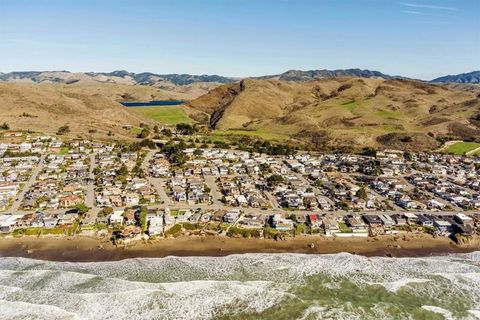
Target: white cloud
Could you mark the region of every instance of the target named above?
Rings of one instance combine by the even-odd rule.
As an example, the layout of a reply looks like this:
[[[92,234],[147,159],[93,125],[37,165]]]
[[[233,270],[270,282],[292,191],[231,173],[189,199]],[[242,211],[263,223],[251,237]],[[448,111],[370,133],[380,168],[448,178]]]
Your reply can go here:
[[[434,5],[424,4],[406,3],[402,3],[404,2],[400,3],[404,6],[410,7],[413,8],[422,8],[426,9],[443,10],[454,11],[458,11],[458,9],[453,7],[449,7]],[[414,12],[413,10],[412,12]]]
[[[417,11],[407,10],[401,10],[402,13],[410,14],[419,15],[424,15],[426,14]]]

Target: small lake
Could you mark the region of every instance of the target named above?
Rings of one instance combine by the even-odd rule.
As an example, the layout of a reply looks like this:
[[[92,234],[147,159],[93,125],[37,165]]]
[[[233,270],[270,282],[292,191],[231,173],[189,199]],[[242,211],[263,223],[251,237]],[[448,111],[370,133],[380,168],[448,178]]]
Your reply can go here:
[[[140,102],[121,102],[122,105],[128,107],[146,107],[165,106],[174,106],[182,104],[186,102],[187,101],[181,100],[152,100],[154,101]]]

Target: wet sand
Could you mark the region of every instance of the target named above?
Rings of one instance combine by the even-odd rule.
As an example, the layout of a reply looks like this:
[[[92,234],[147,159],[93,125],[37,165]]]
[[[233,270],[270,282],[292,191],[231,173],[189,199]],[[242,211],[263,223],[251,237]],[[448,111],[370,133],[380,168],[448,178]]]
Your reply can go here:
[[[459,246],[447,238],[434,238],[429,235],[410,235],[406,236],[384,236],[373,238],[341,238],[299,237],[282,241],[263,239],[242,239],[210,236],[206,237],[185,236],[173,239],[166,239],[146,241],[136,241],[126,246],[120,245],[116,247],[108,240],[90,237],[51,237],[39,238],[35,237],[7,238],[0,238],[0,257],[24,257],[42,260],[80,262],[111,261],[133,258],[151,258],[171,256],[224,256],[233,254],[256,253],[294,253],[317,254],[330,254],[344,252],[368,256],[416,257],[423,256],[435,256],[453,253],[464,253],[480,250],[480,242],[479,237],[474,237],[470,244]]]

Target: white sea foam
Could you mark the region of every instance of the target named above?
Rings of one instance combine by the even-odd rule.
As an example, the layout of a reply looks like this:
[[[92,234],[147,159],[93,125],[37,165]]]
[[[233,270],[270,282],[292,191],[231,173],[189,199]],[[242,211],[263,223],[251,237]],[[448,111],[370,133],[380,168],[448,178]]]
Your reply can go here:
[[[21,319],[30,320],[77,320],[81,319],[75,314],[66,311],[60,308],[54,306],[48,305],[40,305],[31,303],[27,303],[18,301],[10,301],[0,300],[0,305],[1,319],[6,320],[17,320]]]
[[[469,313],[474,317],[476,318],[474,319],[480,319],[480,310],[468,310]]]
[[[380,285],[384,287],[387,290],[391,292],[396,292],[400,289],[409,285],[409,284],[416,283],[425,283],[431,281],[430,279],[416,279],[412,278],[414,279],[404,279],[396,281],[388,282],[377,282],[379,283],[372,282],[368,282],[369,284],[376,285]]]
[[[462,298],[473,315],[480,302],[480,253],[426,258],[368,258],[344,253],[331,255],[273,254],[251,254],[222,257],[170,257],[158,259],[133,259],[113,262],[83,263],[47,262],[21,258],[0,258],[0,310],[6,310],[9,319],[30,319],[29,313],[43,314],[47,308],[52,308],[44,319],[208,319],[226,313],[258,313],[277,305],[291,295],[289,291],[299,286],[307,284],[310,277],[319,275],[328,279],[323,285],[331,291],[341,290],[341,281],[348,281],[355,284],[361,290],[373,285],[382,285],[390,294],[396,294],[400,289],[408,287],[411,293],[437,299],[442,306],[447,305],[451,296]],[[338,302],[339,306],[325,306],[315,304],[304,310],[302,318],[334,319],[350,319],[376,317],[388,318],[388,315],[382,316],[385,309],[380,305],[372,311],[347,306],[345,302]],[[452,311],[425,305],[425,310],[453,317]]]
[[[309,306],[298,319],[299,320],[305,320],[313,318],[311,317],[319,318],[321,314],[325,312],[325,308],[320,306],[314,305],[310,306]]]
[[[289,286],[283,284],[279,285],[266,281],[198,281],[163,283],[153,283],[137,282],[114,279],[103,279],[99,282],[107,285],[105,292],[98,292],[99,286],[96,282],[93,286],[97,289],[92,291],[88,285],[99,276],[67,272],[52,278],[47,271],[30,270],[18,273],[11,273],[15,287],[0,286],[0,295],[5,301],[9,314],[15,314],[14,310],[18,309],[15,319],[29,319],[30,312],[26,306],[31,304],[39,314],[43,314],[43,308],[53,307],[52,312],[48,313],[47,319],[62,319],[76,314],[82,319],[102,319],[134,319],[138,318],[147,319],[209,319],[222,310],[228,310],[233,313],[240,312],[260,312],[276,304],[283,299]]]
[[[452,313],[451,312],[440,307],[434,306],[430,306],[424,305],[426,306],[422,306],[422,308],[428,311],[436,313],[441,315],[447,320],[453,320],[454,318]]]

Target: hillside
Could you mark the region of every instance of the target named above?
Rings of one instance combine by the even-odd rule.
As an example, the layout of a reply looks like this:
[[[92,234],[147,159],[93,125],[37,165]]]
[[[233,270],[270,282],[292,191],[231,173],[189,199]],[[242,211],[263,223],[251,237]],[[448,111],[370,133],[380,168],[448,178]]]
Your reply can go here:
[[[71,130],[71,135],[91,136],[97,138],[106,138],[109,131],[115,134],[115,138],[133,138],[132,134],[122,129],[122,125],[129,124],[136,126],[143,122],[148,123],[149,121],[138,113],[121,105],[115,101],[119,92],[126,92],[122,90],[117,92],[104,87],[94,89],[87,87],[77,87],[48,84],[24,84],[0,82],[0,123],[7,122],[12,130],[28,130],[45,133],[55,133],[60,126],[68,125]],[[105,94],[106,90],[110,93]]]
[[[107,83],[81,82],[72,84],[52,84],[53,86],[57,86],[66,92],[79,93],[87,95],[99,95],[119,102],[128,101],[140,101],[163,100],[191,100],[200,96],[206,93],[219,84],[212,86],[196,83],[188,86],[184,86],[167,89],[144,85],[134,85]]]
[[[480,71],[472,71],[474,72],[460,74],[456,75],[450,75],[441,77],[431,80],[432,83],[467,83],[480,84]]]
[[[259,131],[285,135],[295,139],[305,141],[317,148],[381,146],[420,150],[437,147],[438,141],[433,137],[447,135],[465,138],[480,138],[480,90],[473,88],[454,88],[450,86],[436,85],[407,80],[395,80],[356,78],[332,78],[306,82],[290,82],[274,80],[258,80],[250,79],[234,84],[224,85],[189,103],[186,108],[191,117],[208,123],[212,128],[222,130],[243,130],[251,132]]]

